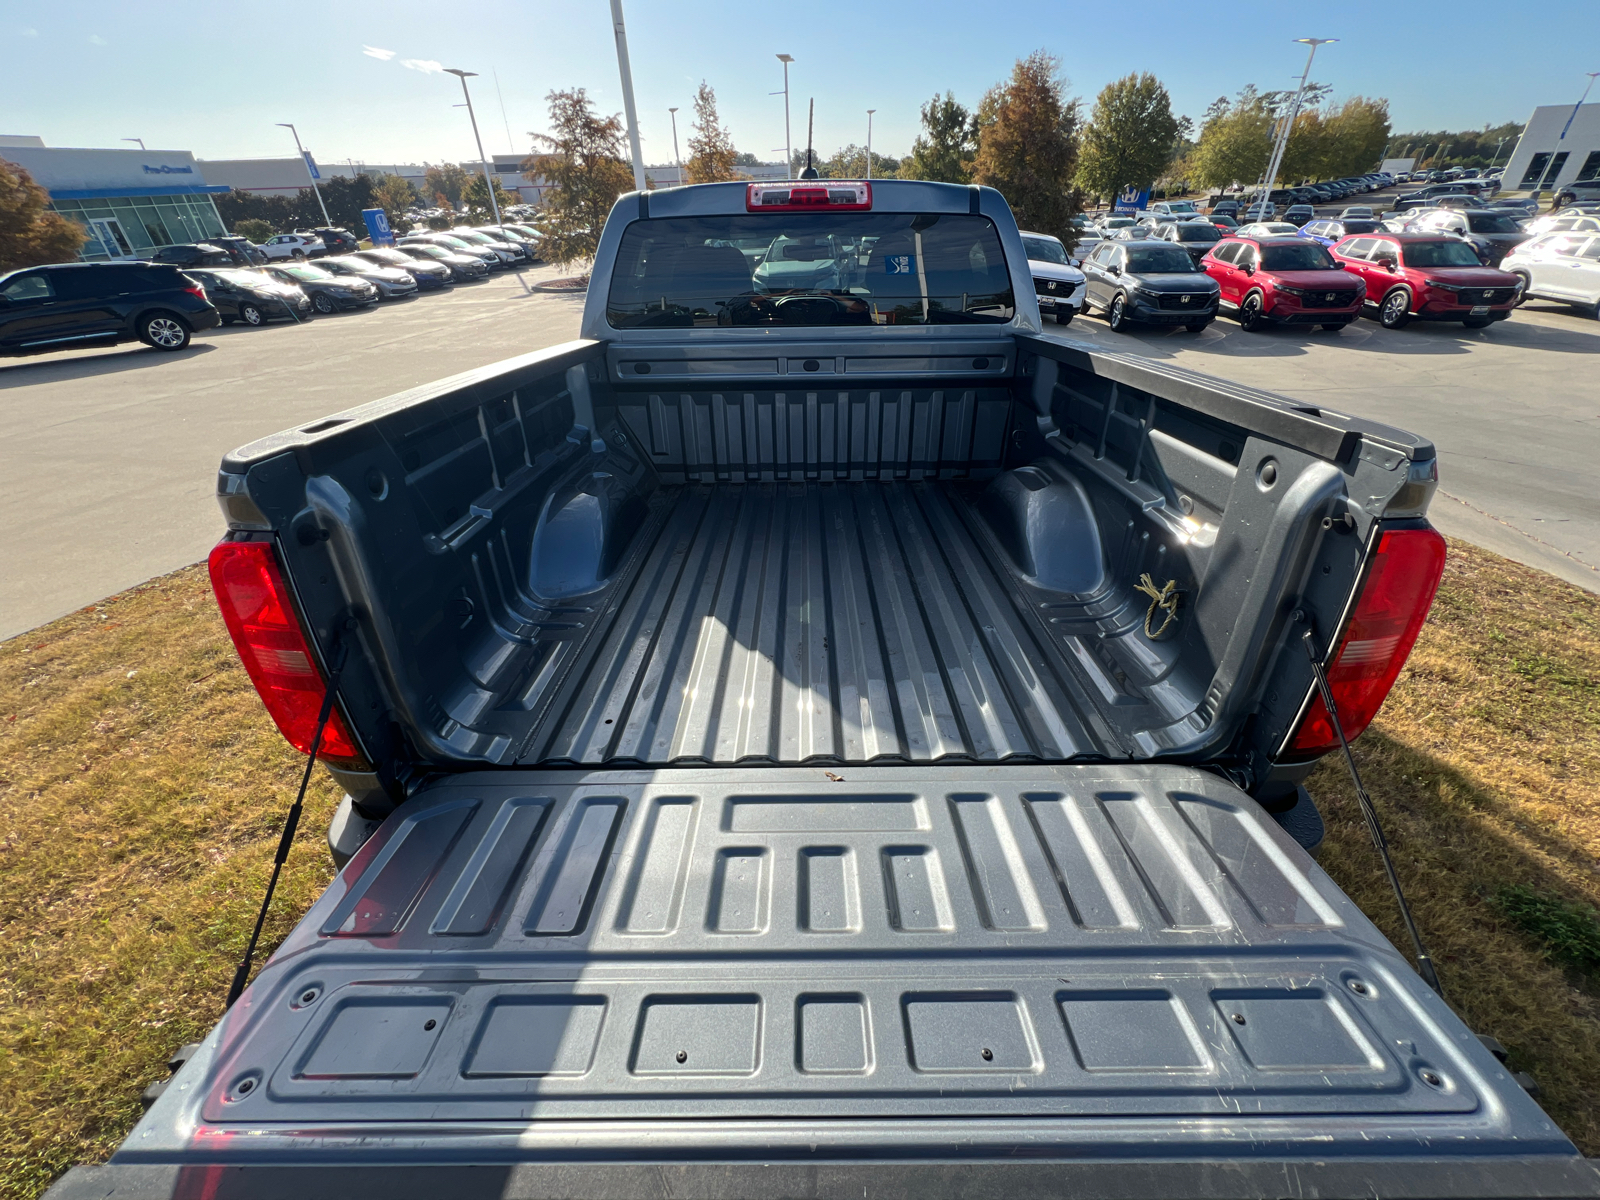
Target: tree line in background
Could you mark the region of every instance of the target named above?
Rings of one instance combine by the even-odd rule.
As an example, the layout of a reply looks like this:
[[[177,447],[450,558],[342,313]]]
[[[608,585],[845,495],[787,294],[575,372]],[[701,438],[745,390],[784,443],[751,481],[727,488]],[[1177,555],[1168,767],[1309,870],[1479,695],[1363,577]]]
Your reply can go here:
[[[1408,132],[1391,135],[1384,152],[1384,158],[1414,158],[1418,169],[1443,169],[1447,167],[1480,168],[1506,164],[1524,127],[1521,123],[1509,122],[1495,126],[1485,125],[1481,130]]]

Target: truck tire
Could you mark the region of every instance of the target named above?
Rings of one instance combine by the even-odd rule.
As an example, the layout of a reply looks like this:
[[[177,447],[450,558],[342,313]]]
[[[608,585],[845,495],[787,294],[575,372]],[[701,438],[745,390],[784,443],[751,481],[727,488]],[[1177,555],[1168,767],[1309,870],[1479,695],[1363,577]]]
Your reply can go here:
[[[137,330],[139,339],[155,349],[163,351],[177,351],[189,346],[191,335],[188,327],[176,314],[163,310],[159,310],[139,317]]]
[[[259,306],[251,303],[244,303],[239,306],[239,319],[249,326],[259,326],[265,323],[265,316]]]
[[[1410,320],[1409,307],[1411,296],[1404,287],[1394,289],[1384,297],[1379,306],[1378,321],[1384,328],[1396,330],[1405,328]]]
[[[1113,331],[1121,333],[1129,332],[1132,324],[1126,314],[1126,296],[1120,292],[1113,298],[1110,306],[1107,311],[1107,317],[1109,328]]]
[[[1262,314],[1263,306],[1263,297],[1259,291],[1252,291],[1244,297],[1239,307],[1238,318],[1241,329],[1247,332],[1259,332],[1264,330],[1266,322]]]

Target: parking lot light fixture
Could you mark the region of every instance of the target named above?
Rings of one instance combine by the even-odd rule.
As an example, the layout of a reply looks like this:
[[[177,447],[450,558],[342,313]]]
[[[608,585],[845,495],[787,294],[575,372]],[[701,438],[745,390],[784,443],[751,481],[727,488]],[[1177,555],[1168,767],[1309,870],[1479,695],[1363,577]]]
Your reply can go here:
[[[788,67],[794,60],[793,56],[786,53],[780,53],[775,56],[783,63],[784,83],[782,93],[784,97],[785,117],[785,132],[786,174],[788,178],[793,179],[793,163],[792,140],[790,128],[789,86]]]
[[[125,137],[120,139],[125,141],[136,142],[140,145],[141,150],[145,150],[147,149],[142,138],[134,137]]]
[[[1321,45],[1336,42],[1340,39],[1300,38],[1294,42],[1308,45],[1310,49],[1306,65],[1293,101],[1272,153],[1267,174],[1266,196],[1262,198],[1270,204],[1270,196],[1276,185],[1278,172],[1295,122],[1299,114],[1311,67],[1317,48]]]
[[[447,67],[446,72],[457,76],[461,82],[477,147],[480,157],[480,161],[497,227],[502,223],[495,192],[495,185],[484,153],[466,80],[470,77],[475,77],[477,73]]]
[[[869,181],[872,177],[872,119],[876,109],[867,109],[868,123],[866,149],[866,177]]]
[[[677,133],[675,115],[678,110],[677,106],[669,107],[669,114],[671,114],[672,133],[674,149],[674,157],[676,173],[676,186],[683,186],[684,181]]]
[[[322,197],[316,178],[312,171],[311,164],[298,137],[297,129],[293,123],[275,123],[280,127],[285,127],[290,129],[295,141],[298,152],[306,169],[311,188],[317,199],[325,221],[325,227],[332,228],[331,220]]]

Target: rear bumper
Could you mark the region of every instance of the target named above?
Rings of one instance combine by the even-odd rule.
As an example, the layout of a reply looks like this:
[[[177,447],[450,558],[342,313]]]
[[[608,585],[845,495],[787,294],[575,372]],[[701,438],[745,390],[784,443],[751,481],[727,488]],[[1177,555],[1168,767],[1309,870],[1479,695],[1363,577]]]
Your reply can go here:
[[[193,332],[199,332],[219,325],[221,321],[220,311],[213,307],[209,307],[203,311],[183,313],[184,318],[189,324]]]
[[[1022,1162],[929,1160],[854,1162],[817,1157],[800,1161],[542,1161],[485,1159],[447,1163],[425,1160],[400,1163],[398,1150],[389,1162],[320,1166],[256,1163],[134,1165],[121,1163],[72,1169],[46,1193],[47,1200],[158,1200],[201,1195],[219,1200],[340,1200],[354,1196],[381,1196],[395,1200],[563,1200],[575,1196],[780,1198],[926,1200],[958,1196],[981,1200],[1052,1200],[1064,1196],[1088,1198],[1170,1197],[1174,1200],[1220,1200],[1246,1196],[1273,1196],[1302,1200],[1379,1195],[1396,1200],[1520,1197],[1592,1197],[1600,1193],[1600,1171],[1584,1159],[1497,1158],[1456,1162],[1432,1160],[1316,1160],[1069,1161],[1044,1159]]]

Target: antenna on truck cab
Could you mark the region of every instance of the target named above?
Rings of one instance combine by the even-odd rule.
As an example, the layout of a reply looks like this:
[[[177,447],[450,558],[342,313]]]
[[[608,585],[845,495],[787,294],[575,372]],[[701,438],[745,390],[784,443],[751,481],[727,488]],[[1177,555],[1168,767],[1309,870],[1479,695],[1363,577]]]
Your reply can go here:
[[[813,164],[814,99],[809,100],[808,115],[808,126],[806,160],[806,165],[799,175],[801,179],[815,179],[819,177],[819,173]]]

